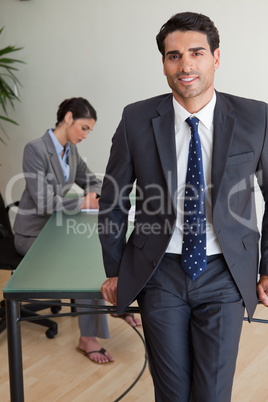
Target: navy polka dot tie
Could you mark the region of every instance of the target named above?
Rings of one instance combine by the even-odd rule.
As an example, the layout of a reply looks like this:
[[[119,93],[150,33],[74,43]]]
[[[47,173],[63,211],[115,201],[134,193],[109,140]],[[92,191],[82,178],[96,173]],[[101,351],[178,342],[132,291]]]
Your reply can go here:
[[[202,162],[202,155],[200,138],[198,132],[198,126],[199,120],[195,117],[189,117],[186,121],[190,127],[191,131],[191,138],[189,146],[188,161],[185,188],[184,211],[183,243],[182,248],[182,267],[190,278],[194,279],[206,269],[206,214],[205,191],[204,178]]]

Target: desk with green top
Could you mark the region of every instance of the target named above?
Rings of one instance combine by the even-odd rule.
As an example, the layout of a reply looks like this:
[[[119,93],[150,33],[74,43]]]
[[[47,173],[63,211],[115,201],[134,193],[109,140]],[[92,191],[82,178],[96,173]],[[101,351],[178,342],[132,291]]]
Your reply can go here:
[[[102,298],[100,290],[102,284],[105,279],[105,274],[102,261],[101,248],[98,237],[97,212],[82,213],[74,215],[54,214],[50,219],[27,254],[24,258],[3,289],[4,297],[6,301],[10,386],[11,402],[24,400],[22,355],[19,302],[31,299],[74,299],[89,298],[93,299]],[[104,306],[104,311],[96,310],[95,313],[105,313],[116,310],[111,306]]]

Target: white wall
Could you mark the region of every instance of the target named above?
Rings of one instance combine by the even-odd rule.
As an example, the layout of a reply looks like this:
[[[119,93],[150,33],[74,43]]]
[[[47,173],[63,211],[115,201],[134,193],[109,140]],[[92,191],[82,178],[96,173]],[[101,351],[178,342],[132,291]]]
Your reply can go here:
[[[33,0],[28,1],[10,0],[0,0],[0,27],[5,26],[4,32],[0,37],[0,48],[6,45],[14,45],[25,48],[16,55],[28,64],[20,66],[18,76],[23,84],[21,91],[21,103],[16,103],[16,112],[10,111],[10,116],[19,122],[19,127],[4,125],[10,136],[7,147],[0,144],[0,191],[5,194],[7,186],[17,175],[21,174],[22,153],[25,145],[29,140],[42,136],[46,129],[54,126],[56,119],[56,111],[60,102],[67,97],[80,96],[86,97],[98,111],[98,122],[93,132],[86,141],[79,145],[80,154],[86,157],[89,166],[96,172],[103,173],[107,162],[111,138],[119,122],[123,108],[127,103],[170,91],[162,72],[161,56],[156,47],[155,38],[162,24],[168,20],[171,15],[183,11],[193,11],[208,14],[220,31],[221,41],[221,66],[216,75],[216,89],[242,96],[268,101],[268,54],[267,50],[268,28],[267,20],[268,8],[268,0],[227,0],[220,2],[213,0],[192,0],[187,7],[185,2],[174,0]],[[14,198],[19,198],[23,187],[23,179],[15,184],[13,191]]]

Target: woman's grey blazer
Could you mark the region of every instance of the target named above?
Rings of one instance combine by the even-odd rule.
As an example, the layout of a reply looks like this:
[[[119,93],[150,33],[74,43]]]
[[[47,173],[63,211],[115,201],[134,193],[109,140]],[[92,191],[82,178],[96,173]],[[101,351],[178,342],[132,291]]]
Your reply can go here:
[[[51,214],[55,211],[79,211],[82,202],[82,198],[64,198],[66,194],[75,183],[84,190],[84,194],[91,192],[95,192],[100,195],[101,185],[101,181],[88,168],[86,164],[81,158],[75,145],[70,144],[69,161],[70,173],[68,181],[65,182],[61,166],[53,143],[48,131],[47,131],[42,138],[31,141],[25,146],[23,158],[23,170],[26,182],[26,186],[21,199],[18,212],[15,220],[14,229],[16,233],[26,236],[37,236],[45,225]]]

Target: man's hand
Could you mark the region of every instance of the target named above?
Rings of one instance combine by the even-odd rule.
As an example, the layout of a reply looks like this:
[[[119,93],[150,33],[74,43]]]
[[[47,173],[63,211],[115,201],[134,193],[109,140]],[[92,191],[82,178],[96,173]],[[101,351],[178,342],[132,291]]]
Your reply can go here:
[[[267,308],[268,306],[268,276],[266,275],[260,275],[260,279],[257,285],[257,291],[259,299]]]
[[[113,278],[108,278],[103,284],[101,288],[101,292],[104,300],[111,303],[111,304],[116,305],[117,303],[117,289],[118,277],[111,277]]]
[[[99,199],[97,198],[97,194],[94,192],[89,192],[84,198],[84,200],[80,208],[83,209],[99,209]]]

